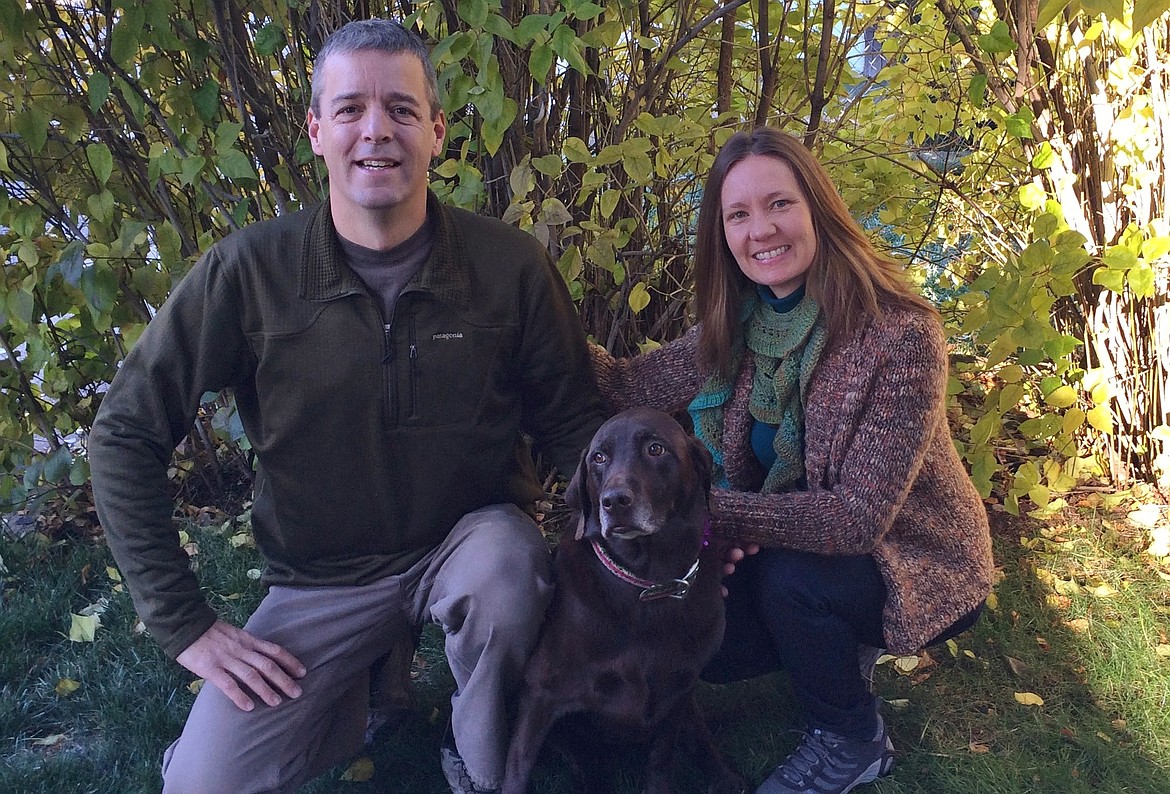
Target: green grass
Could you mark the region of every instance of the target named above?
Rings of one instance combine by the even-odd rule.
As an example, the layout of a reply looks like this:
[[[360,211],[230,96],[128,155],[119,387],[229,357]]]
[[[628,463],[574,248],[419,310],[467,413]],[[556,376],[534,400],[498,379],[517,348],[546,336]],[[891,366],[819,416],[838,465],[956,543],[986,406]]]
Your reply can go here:
[[[894,774],[865,790],[883,794],[961,794],[1063,792],[1170,793],[1170,660],[1157,654],[1170,628],[1170,576],[1142,551],[1143,537],[1118,518],[1083,512],[1045,523],[996,518],[996,556],[1004,578],[996,585],[996,604],[975,629],[920,658],[917,669],[901,672],[891,659],[878,667],[878,688],[899,756]],[[189,673],[167,661],[150,638],[137,633],[130,599],[107,574],[109,552],[99,543],[67,538],[51,543],[35,535],[23,540],[0,539],[0,556],[8,570],[0,576],[0,793],[156,792],[160,754],[179,731],[191,700]],[[416,711],[402,726],[369,748],[375,776],[365,783],[342,781],[343,767],[305,787],[304,792],[440,794],[446,790],[436,761],[452,684],[435,630],[427,630],[416,660]],[[702,686],[699,700],[727,756],[752,782],[760,779],[796,744],[799,724],[785,678],[779,674],[728,686]],[[197,562],[211,602],[230,620],[241,621],[261,595],[248,571],[259,565],[253,549],[235,548],[217,531],[192,529]],[[615,794],[638,792],[641,756],[628,749],[607,754]],[[94,643],[69,641],[70,615],[104,598],[109,601]],[[570,780],[555,754],[544,756],[534,789],[544,794],[570,790]],[[684,757],[679,776],[679,794],[703,791],[698,775]],[[1044,700],[1043,706],[1017,703],[1016,693],[1033,693]],[[64,678],[81,684],[71,695],[56,691]]]

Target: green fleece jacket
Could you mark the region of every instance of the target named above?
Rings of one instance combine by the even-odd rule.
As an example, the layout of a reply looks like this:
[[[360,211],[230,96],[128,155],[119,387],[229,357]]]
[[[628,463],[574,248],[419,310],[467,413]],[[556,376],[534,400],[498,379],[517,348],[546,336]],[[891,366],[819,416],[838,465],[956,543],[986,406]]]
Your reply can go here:
[[[265,582],[298,585],[361,585],[405,570],[441,541],[463,514],[492,503],[528,504],[541,493],[524,437],[528,436],[560,471],[570,472],[603,417],[580,324],[559,274],[536,239],[504,223],[441,205],[432,194],[427,203],[436,238],[430,259],[400,294],[392,321],[384,324],[378,301],[345,263],[327,203],[246,228],[215,244],[177,287],[127,357],[103,400],[88,443],[98,515],[141,617],[171,658],[195,640],[216,620],[178,542],[166,473],[175,445],[189,432],[202,394],[230,386],[258,462],[252,517],[255,539],[267,563]]]

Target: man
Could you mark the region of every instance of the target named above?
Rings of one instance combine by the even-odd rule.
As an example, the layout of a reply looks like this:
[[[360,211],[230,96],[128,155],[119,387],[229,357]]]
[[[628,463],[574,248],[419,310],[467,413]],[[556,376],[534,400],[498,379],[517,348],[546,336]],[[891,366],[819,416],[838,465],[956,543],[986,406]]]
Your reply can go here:
[[[122,366],[101,406],[89,446],[100,520],[144,622],[171,657],[206,680],[181,735],[164,757],[164,792],[289,791],[361,748],[371,664],[428,620],[441,625],[456,686],[441,762],[454,792],[491,792],[501,780],[507,741],[505,701],[533,644],[550,592],[547,547],[533,521],[518,508],[541,493],[522,434],[529,434],[558,468],[569,472],[603,416],[579,323],[551,261],[535,239],[503,223],[442,206],[428,190],[428,163],[441,152],[446,126],[428,53],[419,39],[392,21],[351,22],[330,37],[317,58],[307,127],[314,151],[324,158],[330,175],[328,202],[236,232],[210,249],[163,306]],[[256,541],[267,562],[268,595],[242,630],[219,620],[204,599],[172,526],[166,471],[174,447],[190,428],[202,393],[231,386],[258,463],[252,518]]]

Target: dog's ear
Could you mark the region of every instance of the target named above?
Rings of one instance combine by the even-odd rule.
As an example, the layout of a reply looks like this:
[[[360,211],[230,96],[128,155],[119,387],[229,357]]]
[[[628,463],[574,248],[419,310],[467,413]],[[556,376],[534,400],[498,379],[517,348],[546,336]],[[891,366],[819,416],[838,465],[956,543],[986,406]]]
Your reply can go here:
[[[708,448],[699,440],[692,436],[689,440],[691,462],[697,477],[701,492],[705,495],[709,493],[711,485],[713,462],[712,456]]]
[[[581,540],[584,534],[586,523],[591,512],[592,504],[587,483],[588,475],[588,467],[587,463],[589,451],[587,448],[582,454],[579,464],[568,485],[564,495],[566,505],[576,512],[578,516],[578,521],[575,533],[576,540]]]

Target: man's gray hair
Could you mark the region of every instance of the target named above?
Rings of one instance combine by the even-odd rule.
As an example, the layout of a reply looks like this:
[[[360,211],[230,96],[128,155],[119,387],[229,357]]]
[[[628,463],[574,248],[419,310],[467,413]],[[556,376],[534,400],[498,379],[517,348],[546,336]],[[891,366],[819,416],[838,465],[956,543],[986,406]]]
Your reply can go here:
[[[312,78],[310,107],[315,114],[320,115],[320,96],[323,67],[328,58],[336,54],[372,50],[390,54],[405,53],[417,58],[423,69],[432,118],[437,116],[441,109],[435,70],[430,61],[428,49],[420,37],[395,20],[375,19],[350,21],[329,35],[315,59]]]

